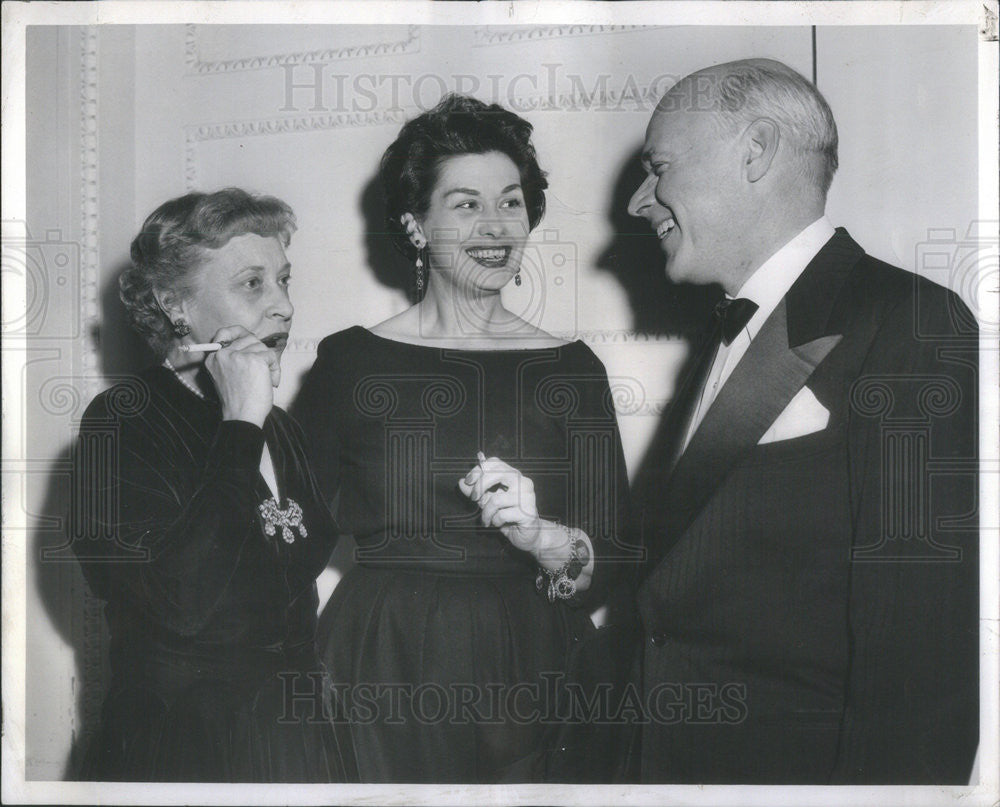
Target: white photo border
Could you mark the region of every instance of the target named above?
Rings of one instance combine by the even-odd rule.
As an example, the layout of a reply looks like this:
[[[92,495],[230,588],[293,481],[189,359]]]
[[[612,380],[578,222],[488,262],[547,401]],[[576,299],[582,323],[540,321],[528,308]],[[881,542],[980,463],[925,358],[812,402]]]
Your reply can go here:
[[[981,700],[979,784],[968,787],[571,786],[567,785],[474,786],[96,784],[92,783],[25,781],[25,597],[27,581],[26,548],[6,518],[3,537],[3,685],[2,796],[4,803],[263,804],[600,804],[827,805],[959,803],[986,807],[998,799],[998,691],[998,581],[1000,577],[998,495],[1000,428],[998,345],[994,334],[981,335],[981,524]],[[980,222],[998,218],[997,162],[998,73],[997,2],[894,2],[686,2],[579,3],[562,1],[474,3],[384,2],[110,2],[5,2],[2,9],[3,219],[26,218],[25,119],[25,38],[28,25],[180,24],[318,24],[527,25],[575,24],[592,25],[727,25],[772,26],[977,24],[979,28]],[[5,339],[2,368],[4,390],[18,389],[24,365],[23,346]],[[22,432],[8,425],[23,423],[25,402],[4,396],[4,457]],[[24,311],[24,281],[3,273],[4,313]],[[980,310],[997,311],[998,289],[981,289]],[[5,513],[17,514],[19,507],[3,507]],[[4,505],[10,491],[4,482]]]

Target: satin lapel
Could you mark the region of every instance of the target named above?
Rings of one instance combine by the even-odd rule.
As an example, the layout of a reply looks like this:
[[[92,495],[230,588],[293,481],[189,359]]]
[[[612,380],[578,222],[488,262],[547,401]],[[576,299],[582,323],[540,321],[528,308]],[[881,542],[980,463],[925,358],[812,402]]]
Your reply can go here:
[[[650,553],[644,572],[651,572],[698,515],[733,466],[751,450],[821,362],[842,338],[844,324],[837,319],[835,308],[847,277],[864,253],[844,229],[840,228],[809,264],[765,324],[723,388],[665,483],[646,490],[651,515],[637,527]]]
[[[666,506],[671,528],[670,545],[684,532],[735,464],[752,449],[817,367],[843,337],[837,334],[823,336],[793,348],[789,346],[786,304],[783,300],[768,319],[716,398],[677,464],[668,484]]]

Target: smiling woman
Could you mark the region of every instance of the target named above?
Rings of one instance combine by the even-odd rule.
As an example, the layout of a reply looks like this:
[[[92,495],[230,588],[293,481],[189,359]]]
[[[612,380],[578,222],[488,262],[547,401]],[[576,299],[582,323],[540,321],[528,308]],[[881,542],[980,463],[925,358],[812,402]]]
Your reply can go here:
[[[628,482],[605,367],[583,342],[564,343],[505,309],[499,292],[518,275],[528,235],[543,215],[545,181],[530,140],[531,124],[499,106],[454,95],[405,125],[380,164],[389,226],[400,248],[414,260],[419,303],[370,330],[357,326],[325,338],[293,410],[305,429],[323,492],[359,545],[358,564],[341,580],[320,620],[321,656],[340,687],[338,704],[353,730],[362,782],[425,782],[610,781],[615,743],[610,713],[573,722],[566,699],[570,683],[592,704],[599,694],[607,712],[624,659],[612,651],[616,628],[595,629],[582,606],[599,607],[611,586],[626,504]]]
[[[317,599],[315,579],[327,562],[337,535],[307,465],[299,429],[272,401],[293,310],[288,294],[290,267],[284,252],[295,224],[291,209],[281,201],[230,188],[213,194],[193,193],[166,203],[149,216],[132,245],[133,267],[121,277],[121,295],[134,324],[164,360],[136,380],[98,395],[84,414],[75,459],[73,546],[93,593],[106,602],[112,676],[99,731],[85,755],[83,779],[135,781],[330,782],[353,778],[350,738],[339,738],[324,715],[285,713],[285,687],[322,686],[323,675],[314,646]]]
[[[518,168],[510,158],[497,150],[482,154],[468,154],[451,157],[440,166],[438,180],[419,225],[412,213],[404,214],[408,223],[412,221],[414,230],[430,234],[426,239],[432,282],[458,288],[448,289],[451,294],[464,294],[475,300],[479,289],[485,294],[500,289],[517,274],[529,228]],[[435,288],[433,294],[437,297],[446,293]]]

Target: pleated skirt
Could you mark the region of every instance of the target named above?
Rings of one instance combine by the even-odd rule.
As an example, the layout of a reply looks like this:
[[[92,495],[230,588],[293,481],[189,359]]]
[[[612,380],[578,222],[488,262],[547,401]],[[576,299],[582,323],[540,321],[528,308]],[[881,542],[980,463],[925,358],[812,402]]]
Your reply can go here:
[[[546,781],[556,756],[567,749],[567,732],[573,733],[563,706],[565,683],[580,675],[578,653],[595,629],[586,613],[537,594],[532,570],[501,576],[466,576],[415,570],[357,567],[346,573],[320,617],[317,640],[320,656],[334,682],[338,721],[350,727],[362,782],[428,782],[473,783]]]

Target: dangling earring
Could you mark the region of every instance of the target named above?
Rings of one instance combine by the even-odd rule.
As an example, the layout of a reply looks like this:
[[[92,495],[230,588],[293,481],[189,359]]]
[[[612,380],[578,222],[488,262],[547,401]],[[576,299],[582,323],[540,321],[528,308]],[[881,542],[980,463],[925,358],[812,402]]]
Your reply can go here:
[[[424,274],[422,252],[426,245],[426,238],[418,231],[416,223],[411,214],[405,214],[401,220],[406,227],[410,237],[410,241],[416,249],[415,270],[415,285],[418,296],[422,294],[424,289]]]
[[[190,334],[191,330],[190,325],[183,319],[179,319],[171,323],[174,333],[179,339]]]
[[[422,294],[424,287],[424,274],[422,256],[421,252],[418,248],[417,256],[415,262],[415,284],[417,293]]]
[[[516,286],[521,286],[521,280],[520,271],[519,271],[515,274],[514,281]]]

